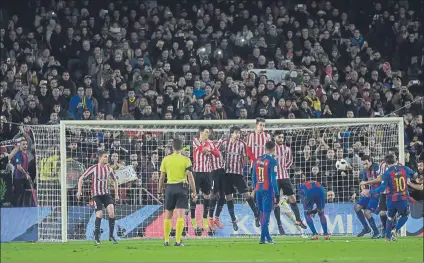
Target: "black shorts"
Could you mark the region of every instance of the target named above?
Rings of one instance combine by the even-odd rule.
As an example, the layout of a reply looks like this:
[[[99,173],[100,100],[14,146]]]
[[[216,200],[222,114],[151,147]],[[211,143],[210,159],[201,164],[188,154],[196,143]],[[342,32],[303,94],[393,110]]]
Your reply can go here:
[[[107,195],[102,195],[94,196],[93,201],[95,210],[97,211],[101,211],[103,209],[103,205],[106,209],[110,204],[114,205],[115,204],[113,199],[111,195],[109,194],[105,194]]]
[[[210,173],[206,172],[195,172],[194,175],[195,182],[196,188],[196,192],[199,193],[199,189],[201,190],[203,194],[209,195],[211,191],[212,185],[212,181]]]
[[[224,196],[225,192],[225,182],[224,180],[226,175],[224,169],[217,169],[219,170],[212,171],[211,176],[212,174],[212,185],[211,190],[213,194],[215,194],[219,193],[220,196]]]
[[[380,194],[378,207],[379,211],[387,211],[387,194],[381,193],[383,194]]]
[[[224,180],[225,184],[225,188],[224,189],[225,195],[227,195],[235,193],[235,188],[239,194],[247,193],[248,191],[248,187],[246,182],[243,177],[243,176],[244,175],[227,173]]]
[[[277,182],[279,191],[281,191],[282,189],[283,195],[287,196],[291,196],[294,195],[294,189],[292,184],[290,180],[291,179],[285,178],[287,179],[277,179]]]
[[[166,185],[165,196],[165,209],[169,211],[171,211],[175,209],[188,209],[189,196],[188,191],[188,184],[178,183],[176,184],[168,184]]]

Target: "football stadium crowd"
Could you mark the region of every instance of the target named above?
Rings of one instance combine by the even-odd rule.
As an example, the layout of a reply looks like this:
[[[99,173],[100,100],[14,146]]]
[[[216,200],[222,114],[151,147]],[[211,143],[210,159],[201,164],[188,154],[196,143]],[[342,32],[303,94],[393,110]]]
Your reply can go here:
[[[62,120],[141,120],[190,120],[253,119],[259,117],[266,119],[373,118],[399,116],[404,118],[405,150],[405,164],[416,170],[423,158],[423,111],[424,29],[422,23],[424,16],[422,1],[385,1],[237,0],[123,1],[55,0],[49,1],[36,0],[32,1],[13,1],[7,10],[2,10],[0,29],[1,155],[7,158],[19,140],[21,149],[29,148],[24,162],[33,180],[36,175],[49,177],[40,180],[58,181],[58,173],[51,166],[47,176],[36,164],[35,150],[38,146],[31,129],[32,125],[56,125]],[[362,155],[371,155],[380,163],[390,147],[396,146],[397,135],[387,139],[382,133],[356,127],[346,141],[337,129],[293,131],[285,132],[286,143],[293,150],[293,164],[290,170],[295,181],[301,176],[320,180],[333,194],[329,201],[353,201],[358,198]],[[86,167],[95,162],[98,149],[110,150],[112,164],[133,165],[139,178],[123,187],[120,203],[143,204],[156,200],[160,160],[171,151],[169,141],[174,135],[183,138],[189,152],[193,133],[179,133],[167,136],[159,133],[140,132],[136,134],[117,131],[98,133],[76,130],[69,135],[67,158]],[[7,181],[13,191],[8,200],[10,206],[32,206],[29,182],[23,174]],[[346,159],[351,166],[341,173],[335,166],[336,160]],[[2,171],[6,171],[7,159],[2,157]],[[50,154],[58,154],[55,147]],[[94,136],[98,140],[86,140]]]

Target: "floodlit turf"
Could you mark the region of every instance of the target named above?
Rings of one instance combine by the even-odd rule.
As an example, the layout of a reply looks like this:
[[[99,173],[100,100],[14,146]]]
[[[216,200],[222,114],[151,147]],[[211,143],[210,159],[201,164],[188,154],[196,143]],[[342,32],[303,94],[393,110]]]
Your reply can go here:
[[[117,246],[105,241],[98,248],[91,242],[47,243],[7,243],[1,245],[1,262],[25,262],[29,261],[38,262],[47,262],[51,261],[64,262],[74,261],[79,262],[123,262],[148,261],[177,262],[248,261],[265,262],[288,261],[311,261],[320,262],[337,261],[341,262],[356,261],[376,261],[380,262],[397,261],[423,262],[423,237],[404,237],[395,242],[385,242],[384,239],[372,240],[368,237],[362,238],[348,237],[334,237],[329,242],[322,239],[316,241],[292,237],[288,238],[276,238],[277,245],[258,245],[258,239],[217,239],[185,240],[185,247],[164,247],[161,240],[141,240],[121,241]]]

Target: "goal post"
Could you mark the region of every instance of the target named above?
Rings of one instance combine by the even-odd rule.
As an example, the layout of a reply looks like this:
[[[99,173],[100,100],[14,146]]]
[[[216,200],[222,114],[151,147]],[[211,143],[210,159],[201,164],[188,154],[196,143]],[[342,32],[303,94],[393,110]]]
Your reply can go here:
[[[191,120],[149,121],[120,120],[100,121],[95,120],[81,121],[61,121],[60,125],[44,125],[32,126],[36,147],[37,177],[39,200],[39,228],[38,235],[40,241],[60,241],[92,239],[94,209],[91,205],[88,191],[83,192],[83,202],[78,202],[74,197],[77,178],[96,160],[96,153],[100,148],[110,151],[111,163],[117,165],[121,177],[120,186],[122,197],[116,208],[116,231],[119,238],[160,238],[162,234],[163,202],[158,199],[155,186],[161,158],[170,153],[170,139],[180,137],[185,141],[185,150],[190,151],[192,138],[197,135],[199,125],[213,128],[216,139],[228,137],[231,126],[238,125],[244,134],[255,129],[255,119],[251,120]],[[359,191],[360,155],[368,154],[379,163],[390,148],[399,147],[399,161],[404,163],[404,124],[402,118],[343,118],[341,119],[280,119],[266,120],[266,130],[271,133],[277,130],[283,131],[286,143],[292,148],[294,163],[289,171],[296,191],[302,178],[323,180],[326,188],[333,196],[328,195],[329,231],[336,235],[350,235],[357,231],[357,223],[353,211],[353,205]],[[241,223],[240,231],[234,232],[228,222],[224,222],[225,231],[217,232],[215,237],[230,237],[255,235],[259,232],[254,226],[253,217],[239,195],[235,195],[236,215]],[[349,170],[343,171],[336,170],[335,162],[340,159],[346,159],[350,166]],[[295,228],[291,226],[289,220],[283,219],[286,231],[292,234],[299,234]],[[106,214],[104,214],[102,238],[105,238],[108,231]],[[188,237],[194,236],[190,224],[186,223]],[[225,206],[222,213],[222,221],[229,219]],[[56,174],[57,177],[42,178],[47,173]],[[48,160],[55,160],[56,164],[48,166]],[[250,183],[250,176],[245,174],[246,180]],[[277,233],[271,221],[272,232]],[[403,236],[407,232],[403,229]]]

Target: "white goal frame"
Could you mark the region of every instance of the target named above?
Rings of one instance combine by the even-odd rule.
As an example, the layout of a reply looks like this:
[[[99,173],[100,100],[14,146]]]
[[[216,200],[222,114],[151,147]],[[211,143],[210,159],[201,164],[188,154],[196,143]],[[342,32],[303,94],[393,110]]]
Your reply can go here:
[[[67,189],[66,180],[67,171],[66,154],[66,128],[69,126],[76,126],[80,125],[85,127],[90,126],[102,127],[113,126],[120,126],[124,128],[125,126],[134,127],[143,125],[154,126],[167,126],[194,125],[199,126],[203,125],[208,126],[223,125],[251,125],[253,128],[255,124],[255,119],[247,120],[161,120],[113,120],[103,121],[95,120],[73,121],[61,121],[59,126],[60,128],[60,166],[61,196],[61,228],[62,242],[68,242],[68,233],[67,229],[68,223]],[[327,119],[267,119],[265,123],[273,125],[302,125],[321,124],[326,126],[330,125],[347,124],[356,124],[360,125],[369,124],[397,124],[398,128],[399,157],[399,162],[404,163],[405,159],[404,150],[404,122],[402,117],[390,117],[388,118],[349,118]],[[406,226],[402,230],[402,235],[406,235]],[[129,128],[130,130],[135,128]]]

